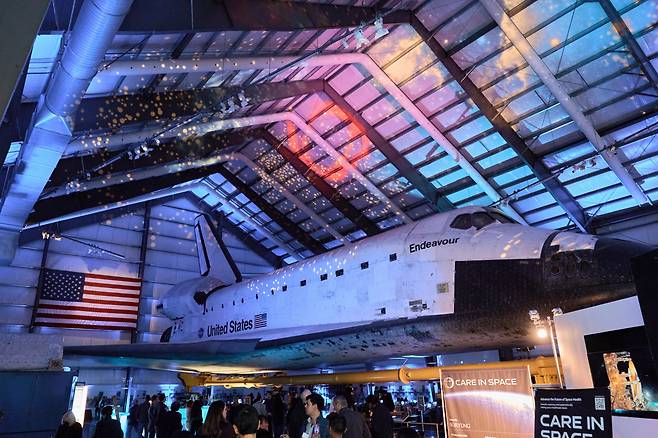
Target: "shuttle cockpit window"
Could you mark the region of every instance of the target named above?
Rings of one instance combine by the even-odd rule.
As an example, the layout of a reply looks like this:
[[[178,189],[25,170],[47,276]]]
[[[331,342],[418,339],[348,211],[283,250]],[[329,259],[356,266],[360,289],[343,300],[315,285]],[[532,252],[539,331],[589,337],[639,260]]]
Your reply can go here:
[[[452,222],[450,226],[452,228],[464,230],[466,230],[472,227],[471,216],[470,214],[461,214],[456,217]]]
[[[494,218],[494,219],[500,223],[505,224],[505,223],[512,224],[518,224],[518,222],[506,215],[496,210],[487,210],[488,214]]]
[[[491,216],[487,213],[481,212],[477,212],[472,214],[471,218],[472,224],[478,230],[487,226],[497,221]]]

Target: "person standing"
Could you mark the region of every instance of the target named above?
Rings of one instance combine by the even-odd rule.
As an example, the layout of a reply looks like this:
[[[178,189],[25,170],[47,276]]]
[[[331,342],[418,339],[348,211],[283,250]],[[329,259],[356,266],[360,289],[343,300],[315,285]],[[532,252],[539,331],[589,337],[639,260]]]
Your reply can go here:
[[[68,411],[62,416],[61,423],[56,432],[55,438],[82,438],[82,428],[81,424],[77,422],[75,416],[72,411]]]
[[[138,414],[137,419],[138,423],[137,427],[138,433],[138,437],[143,438],[148,438],[148,425],[149,423],[148,418],[150,406],[150,396],[145,394],[143,402],[139,406]]]
[[[286,425],[285,416],[285,406],[279,392],[275,391],[272,395],[271,404],[271,423],[273,431],[274,436],[278,437],[284,433],[284,429]]]
[[[393,422],[391,413],[386,406],[379,401],[377,397],[373,395],[369,395],[367,398],[368,407],[371,414],[370,418],[370,422],[372,434],[372,438],[393,438]]]
[[[304,405],[305,413],[308,417],[305,431],[302,436],[306,438],[329,438],[328,422],[326,418],[323,417],[322,412],[324,405],[324,400],[320,394],[313,393],[307,397]]]
[[[171,405],[171,410],[160,412],[157,428],[157,438],[171,438],[175,432],[182,430],[182,416],[179,411],[181,405],[175,400]]]
[[[239,438],[256,438],[259,423],[258,422],[258,414],[254,406],[242,405],[237,407],[237,410],[233,416],[233,425],[232,427],[235,435]]]
[[[344,438],[372,438],[367,422],[362,414],[354,411],[348,407],[346,398],[341,395],[337,395],[332,399],[333,411],[343,416],[346,421],[346,430],[344,434]]]
[[[123,438],[123,434],[119,420],[112,419],[113,410],[114,410],[112,405],[107,405],[102,408],[100,413],[101,419],[97,422],[93,437],[94,438]]]
[[[298,397],[296,393],[290,393],[289,404],[286,419],[288,431],[290,438],[301,438],[306,420],[306,416],[304,406],[304,399]]]

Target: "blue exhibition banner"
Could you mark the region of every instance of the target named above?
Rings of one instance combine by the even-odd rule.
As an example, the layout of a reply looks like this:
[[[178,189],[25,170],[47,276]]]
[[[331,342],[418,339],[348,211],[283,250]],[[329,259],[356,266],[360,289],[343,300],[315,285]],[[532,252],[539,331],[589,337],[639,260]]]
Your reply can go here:
[[[535,438],[612,438],[612,426],[610,404],[610,392],[608,388],[596,388],[592,389],[562,390],[546,390],[538,389],[535,393]]]

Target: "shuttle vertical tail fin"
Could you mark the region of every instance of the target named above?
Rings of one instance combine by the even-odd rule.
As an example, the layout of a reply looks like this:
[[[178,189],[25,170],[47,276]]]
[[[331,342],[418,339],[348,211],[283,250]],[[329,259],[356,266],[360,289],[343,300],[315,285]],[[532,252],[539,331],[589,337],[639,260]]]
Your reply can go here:
[[[199,266],[199,271],[201,276],[209,276],[217,279],[226,285],[234,284],[241,281],[242,277],[220,234],[208,216],[203,213],[195,218],[194,230],[198,256]]]

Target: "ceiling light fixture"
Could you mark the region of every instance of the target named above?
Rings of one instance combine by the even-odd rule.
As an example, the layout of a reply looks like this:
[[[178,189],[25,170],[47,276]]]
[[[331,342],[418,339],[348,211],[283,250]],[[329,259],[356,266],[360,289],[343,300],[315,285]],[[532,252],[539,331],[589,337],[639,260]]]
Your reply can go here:
[[[376,39],[380,38],[389,34],[389,30],[384,27],[383,22],[383,17],[377,17],[374,22],[374,26],[376,31],[374,37]]]
[[[357,50],[363,46],[369,44],[370,42],[367,37],[364,36],[363,30],[360,28],[354,32],[354,36],[356,43],[356,47],[355,47]]]

